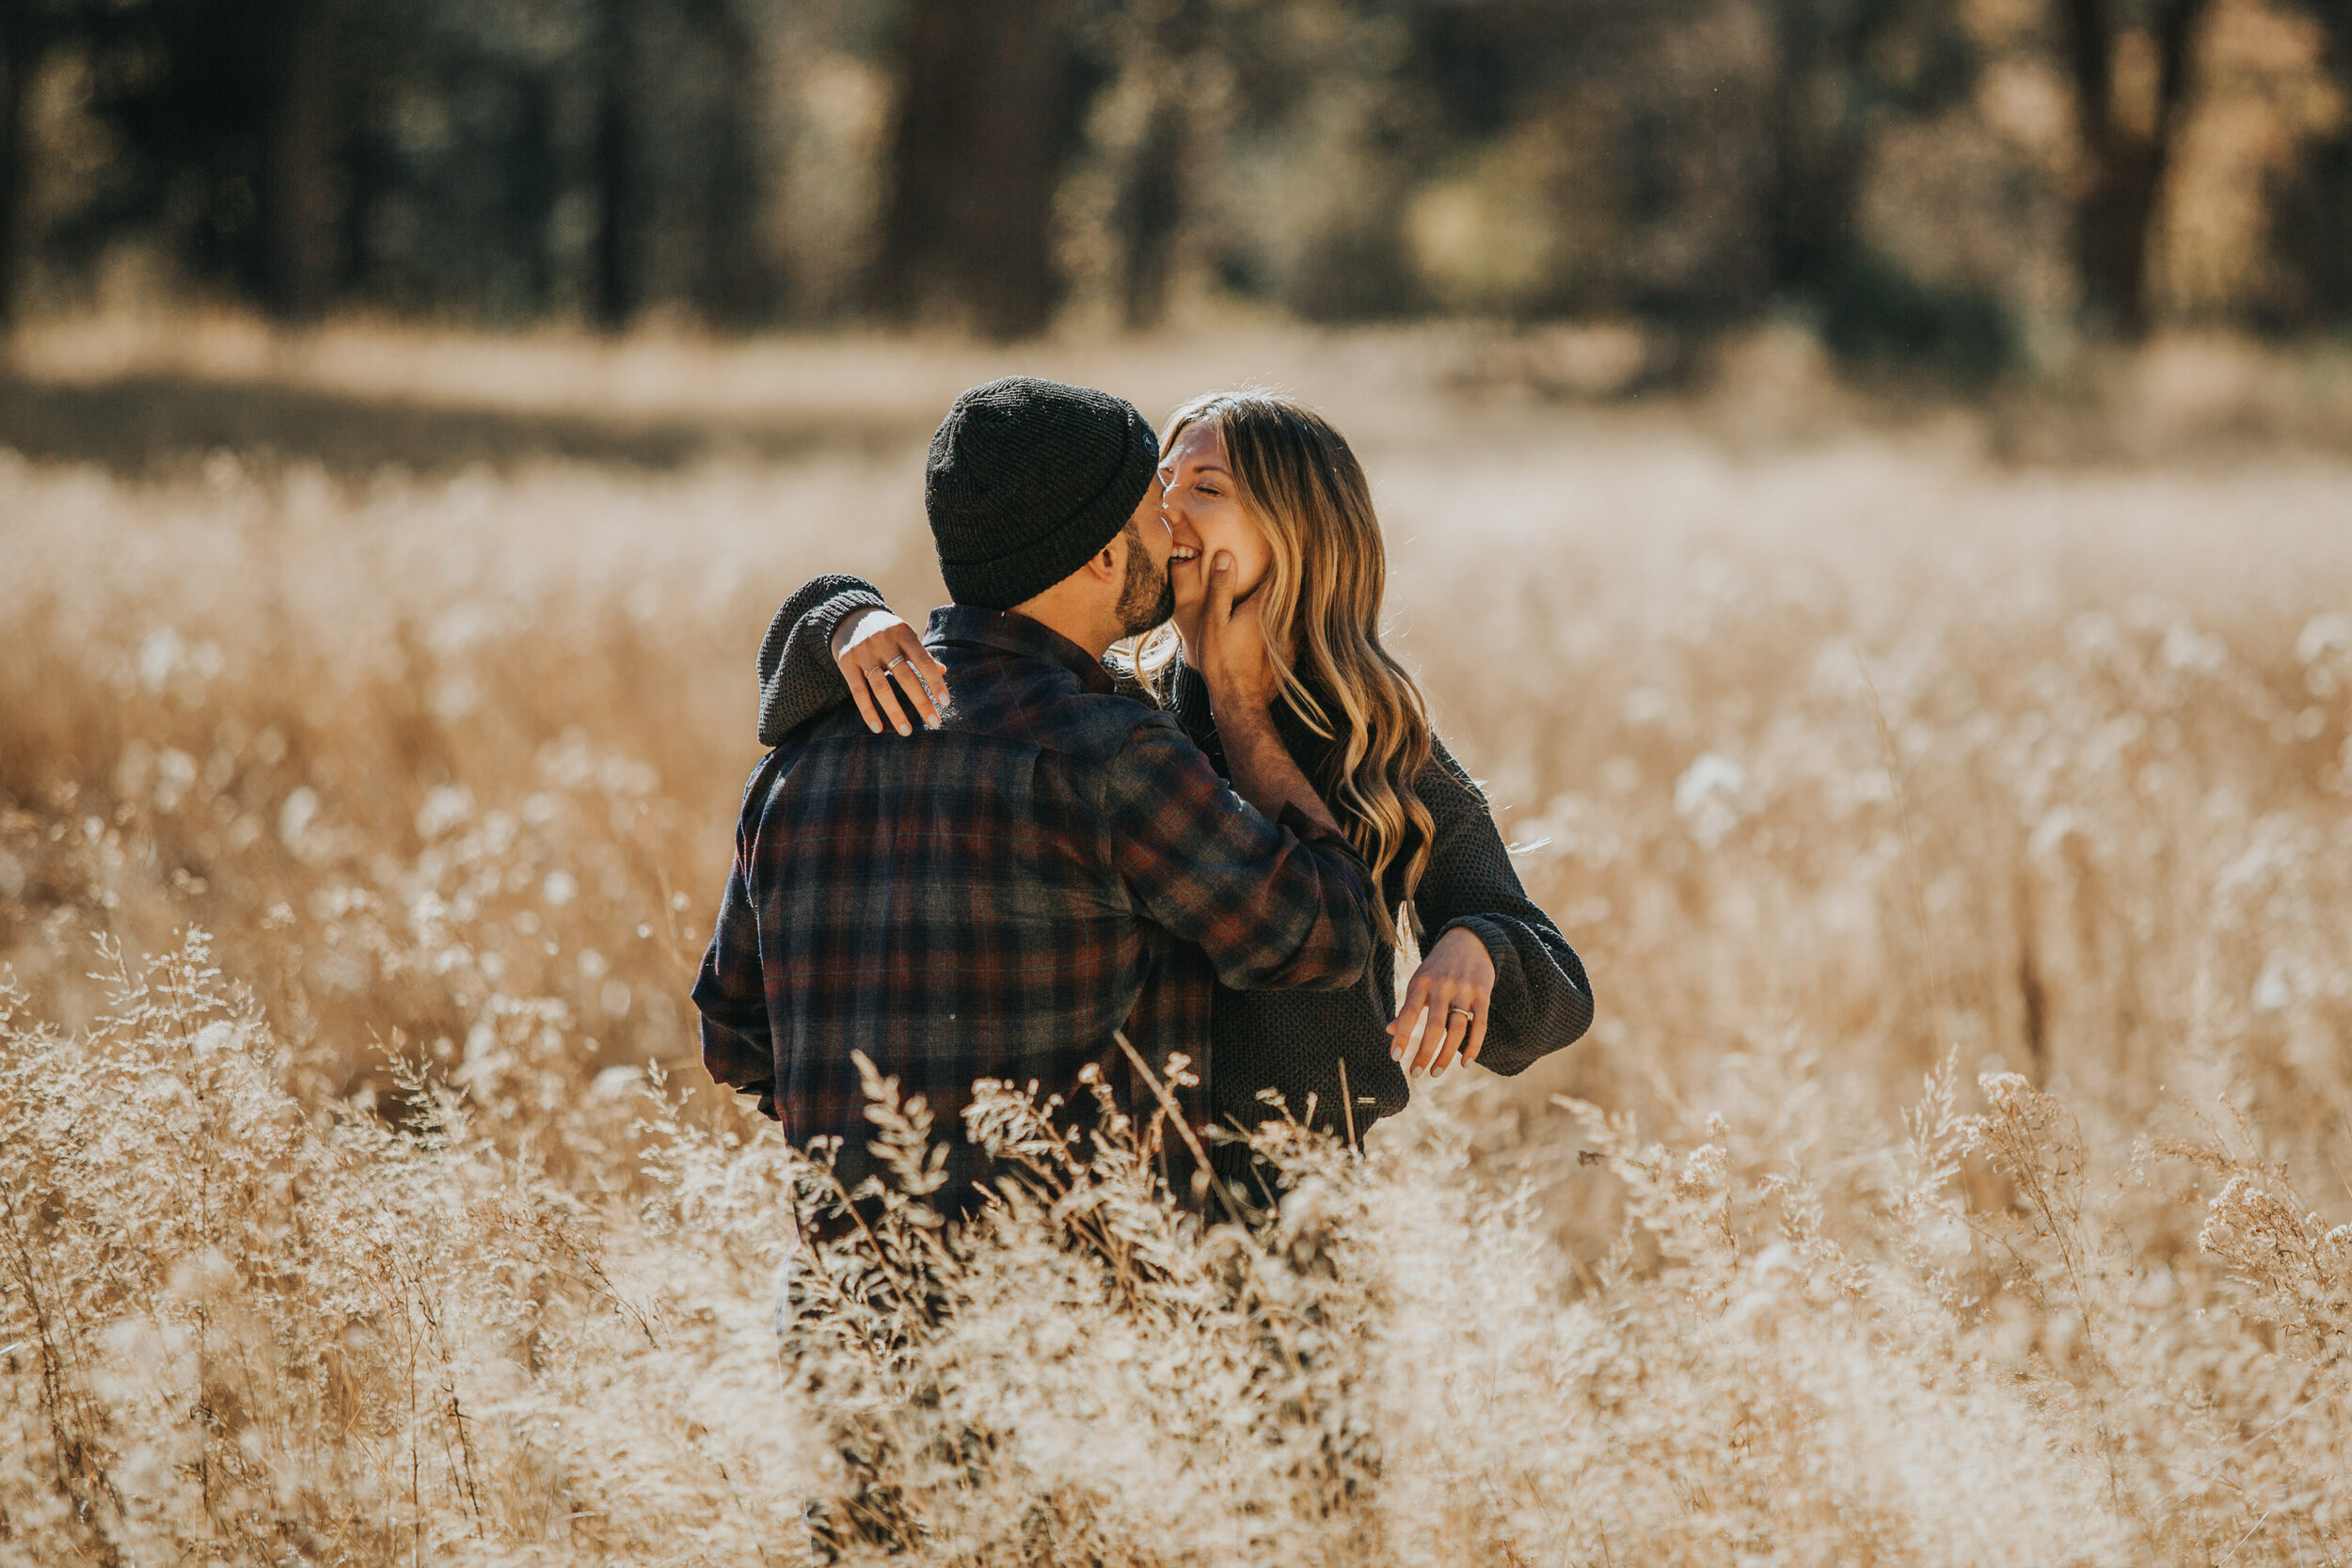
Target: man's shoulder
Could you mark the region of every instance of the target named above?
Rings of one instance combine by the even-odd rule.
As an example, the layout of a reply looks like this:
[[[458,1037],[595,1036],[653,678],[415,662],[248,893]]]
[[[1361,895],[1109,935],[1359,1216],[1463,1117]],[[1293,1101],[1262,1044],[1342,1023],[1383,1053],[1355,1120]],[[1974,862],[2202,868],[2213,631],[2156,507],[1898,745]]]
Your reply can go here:
[[[1167,773],[1173,752],[1198,751],[1170,714],[1132,697],[1086,689],[1073,676],[1056,680],[1051,673],[1003,670],[989,680],[958,683],[942,728],[907,736],[869,732],[861,715],[847,704],[792,731],[756,765],[746,784],[741,809],[747,818],[760,817],[779,792],[824,791],[835,777],[857,776],[869,785],[881,775],[940,778],[960,771],[987,776],[1010,767],[1025,771],[1040,758],[1050,759],[1071,788],[1099,803],[1114,780],[1136,772]]]
[[[1051,728],[1057,737],[1054,748],[1092,764],[1108,765],[1136,744],[1169,738],[1188,745],[1170,716],[1140,700],[1121,694],[1075,691],[1059,698],[1051,706]]]
[[[1181,734],[1168,713],[1123,692],[1089,690],[1075,673],[1046,660],[992,654],[966,663],[948,657],[953,697],[946,731],[1003,736],[1090,765],[1107,764],[1133,739],[1165,729],[1181,739]]]

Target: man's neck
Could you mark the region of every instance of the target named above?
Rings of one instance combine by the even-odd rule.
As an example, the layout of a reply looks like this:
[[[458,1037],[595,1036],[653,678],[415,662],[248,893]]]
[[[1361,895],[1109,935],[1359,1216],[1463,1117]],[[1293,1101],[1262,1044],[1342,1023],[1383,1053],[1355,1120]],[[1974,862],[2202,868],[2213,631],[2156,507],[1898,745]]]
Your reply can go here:
[[[1118,637],[1107,633],[1102,618],[1090,605],[1075,601],[1074,597],[1051,590],[1013,608],[1014,611],[1049,628],[1101,660]]]

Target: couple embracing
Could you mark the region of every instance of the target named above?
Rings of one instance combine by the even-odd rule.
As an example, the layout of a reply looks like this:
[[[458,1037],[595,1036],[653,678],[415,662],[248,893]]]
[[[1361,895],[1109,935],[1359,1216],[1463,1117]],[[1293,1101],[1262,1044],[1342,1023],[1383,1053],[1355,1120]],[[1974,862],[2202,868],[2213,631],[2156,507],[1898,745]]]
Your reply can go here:
[[[780,610],[760,651],[762,759],[747,785],[721,914],[693,991],[713,1078],[755,1097],[796,1145],[834,1136],[846,1186],[871,1169],[856,1051],[952,1125],[978,1078],[1035,1084],[1073,1103],[1085,1068],[1135,1091],[1120,1031],[1152,1069],[1178,1053],[1194,1064],[1184,1113],[1199,1126],[1245,1131],[1274,1112],[1265,1090],[1303,1119],[1351,1138],[1407,1104],[1411,1081],[1467,1063],[1511,1074],[1581,1037],[1593,1014],[1581,962],[1519,884],[1484,797],[1433,734],[1417,687],[1378,640],[1386,557],[1365,475],[1339,432],[1295,401],[1259,392],[1211,394],[1177,409],[1160,436],[1125,400],[1092,389],[1014,376],[963,392],[932,438],[925,503],[949,597],[920,639],[859,578],[818,578]],[[985,1202],[990,1175],[975,1148],[952,1137],[942,1205],[953,1215]],[[1227,1138],[1210,1155],[1231,1190],[1252,1188],[1248,1147]],[[1426,954],[1396,1003],[1400,918]]]

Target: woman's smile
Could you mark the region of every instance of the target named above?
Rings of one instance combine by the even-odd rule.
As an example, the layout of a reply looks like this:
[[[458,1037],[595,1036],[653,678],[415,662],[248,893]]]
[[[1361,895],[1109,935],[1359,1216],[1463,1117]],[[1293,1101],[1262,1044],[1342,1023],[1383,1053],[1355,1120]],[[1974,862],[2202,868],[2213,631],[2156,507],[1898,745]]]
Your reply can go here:
[[[1162,486],[1162,514],[1171,535],[1170,571],[1179,609],[1179,631],[1190,633],[1192,618],[1206,599],[1209,562],[1219,550],[1232,553],[1235,602],[1245,601],[1264,578],[1271,562],[1271,548],[1241,499],[1221,435],[1214,424],[1204,421],[1185,427],[1165,454],[1159,471]]]

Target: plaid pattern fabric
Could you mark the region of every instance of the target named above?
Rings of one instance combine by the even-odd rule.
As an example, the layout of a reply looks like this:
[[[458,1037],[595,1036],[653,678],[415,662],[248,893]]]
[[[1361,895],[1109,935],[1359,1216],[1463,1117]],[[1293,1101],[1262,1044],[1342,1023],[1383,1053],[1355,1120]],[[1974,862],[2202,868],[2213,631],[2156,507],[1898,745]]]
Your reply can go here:
[[[788,734],[751,776],[719,920],[692,995],[702,1014],[705,1061],[717,1081],[755,1095],[797,1145],[826,1134],[843,1139],[838,1169],[851,1182],[867,1169],[865,1101],[850,1053],[861,1050],[908,1095],[923,1094],[947,1132],[977,1078],[1031,1082],[1070,1097],[1087,1062],[1102,1063],[1115,1085],[1128,1077],[1111,1034],[1121,1027],[1154,1069],[1175,1051],[1206,1067],[1213,987],[1346,987],[1360,978],[1370,956],[1369,874],[1349,846],[1292,810],[1278,827],[1243,802],[1170,718],[1118,694],[1101,663],[1048,628],[1019,615],[954,606],[934,613],[927,641],[948,670],[955,702],[941,731],[874,736],[846,705]],[[977,1163],[959,1136],[951,1144],[949,1193],[967,1196]]]

